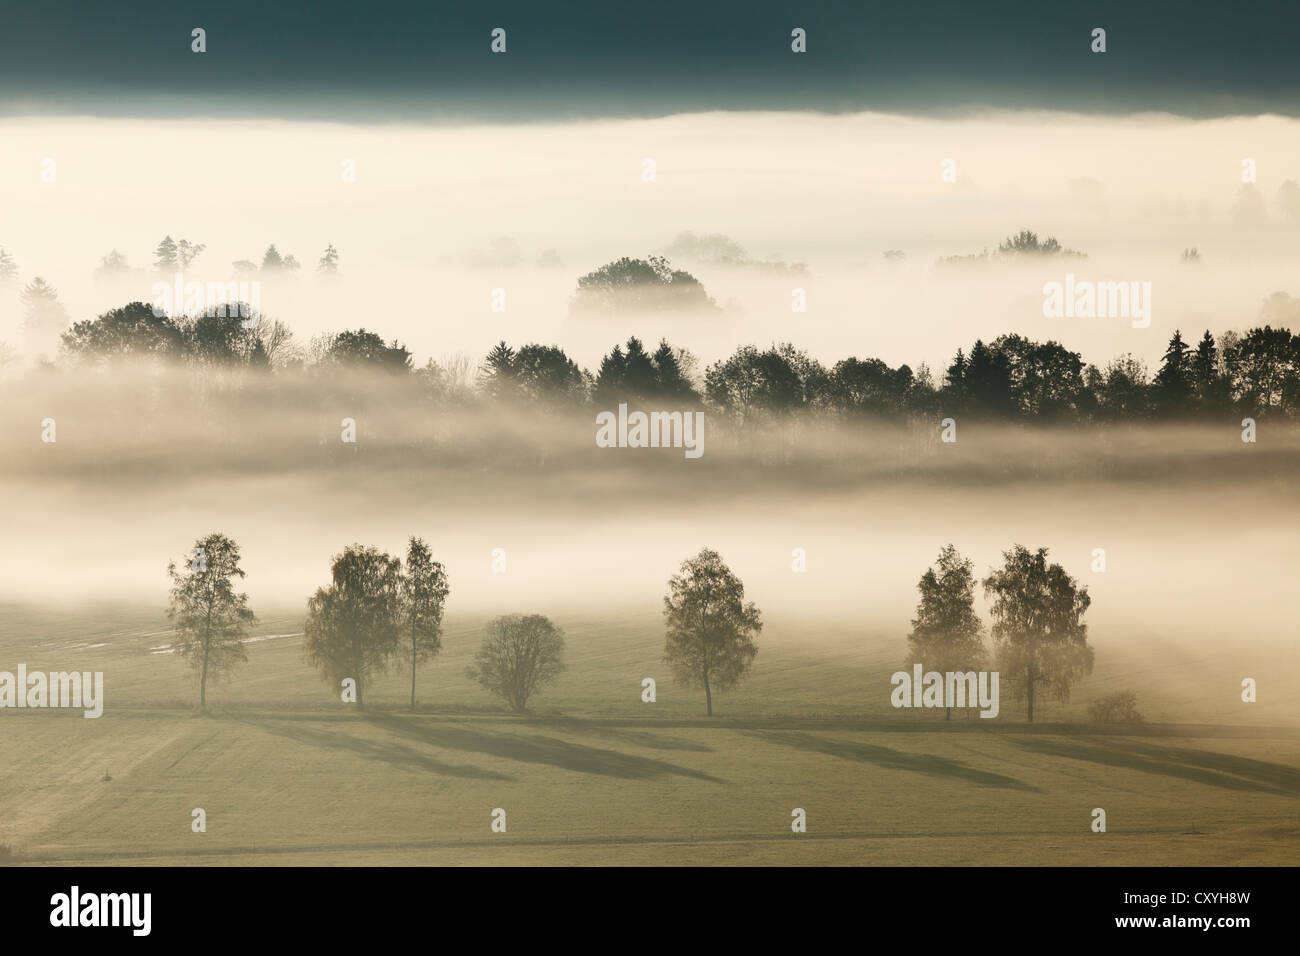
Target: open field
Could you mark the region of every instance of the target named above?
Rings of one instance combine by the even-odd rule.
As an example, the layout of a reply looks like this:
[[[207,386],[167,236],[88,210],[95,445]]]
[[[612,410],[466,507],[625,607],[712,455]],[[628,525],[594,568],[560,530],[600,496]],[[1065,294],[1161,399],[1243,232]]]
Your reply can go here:
[[[1086,701],[1158,670],[1169,651],[1151,638],[1105,655],[1069,705],[1049,707],[1032,727],[1006,693],[997,721],[889,708],[888,677],[900,655],[900,639],[821,629],[771,622],[753,676],[736,692],[716,698],[718,717],[705,720],[699,695],[675,688],[658,659],[663,641],[652,609],[606,619],[554,617],[568,632],[569,671],[539,698],[532,718],[506,717],[462,672],[479,640],[481,621],[449,619],[443,655],[419,677],[420,712],[404,713],[408,677],[396,672],[375,685],[366,716],[347,712],[303,663],[294,614],[266,615],[236,680],[209,692],[214,716],[193,714],[193,685],[167,645],[165,621],[156,612],[109,608],[34,613],[10,607],[0,637],[0,670],[23,660],[32,668],[76,666],[105,672],[105,716],[89,721],[76,712],[5,711],[0,716],[0,840],[21,862],[115,864],[180,863],[228,865],[439,864],[1294,864],[1300,861],[1300,734],[1292,700],[1264,693],[1256,706],[1230,705],[1240,665],[1225,671],[1214,655],[1178,662],[1180,681],[1139,697],[1149,725],[1103,729],[1082,723]],[[1276,681],[1294,671],[1295,653],[1259,651],[1256,663]],[[658,702],[640,703],[640,679],[658,677]],[[1093,807],[1107,810],[1107,834],[1089,832]],[[807,810],[808,833],[790,833],[790,811]],[[507,833],[490,833],[491,810],[507,809]],[[207,833],[189,831],[194,807],[207,812]]]

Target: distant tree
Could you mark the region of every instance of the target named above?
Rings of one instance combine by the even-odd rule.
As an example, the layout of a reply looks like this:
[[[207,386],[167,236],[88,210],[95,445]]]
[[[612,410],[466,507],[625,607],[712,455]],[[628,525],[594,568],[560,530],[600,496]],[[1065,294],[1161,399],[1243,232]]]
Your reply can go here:
[[[76,322],[61,337],[62,349],[65,354],[80,360],[92,360],[138,356],[179,357],[186,349],[186,332],[169,315],[158,315],[151,306],[141,302],[133,302],[122,307],[105,312],[95,319]]]
[[[17,278],[18,270],[17,264],[10,253],[6,251],[4,247],[0,246],[0,283],[8,283],[13,281]]]
[[[1137,420],[1146,416],[1149,409],[1148,373],[1145,363],[1129,354],[1112,359],[1103,372],[1098,372],[1095,367],[1090,367],[1089,386],[1093,393],[1098,416],[1103,419],[1114,420]]]
[[[1275,329],[1268,325],[1248,330],[1235,345],[1231,354],[1232,366],[1231,384],[1233,395],[1250,409],[1260,413],[1295,409],[1300,401],[1300,337],[1282,328]]]
[[[705,394],[709,402],[738,424],[745,426],[754,425],[762,416],[785,417],[799,407],[805,399],[805,385],[789,355],[774,347],[761,352],[752,346],[742,346],[728,358],[714,363],[707,371],[705,377]]]
[[[1063,247],[1053,236],[1041,242],[1035,232],[1025,229],[1001,243],[998,248],[998,254],[1004,256],[1047,256],[1060,255],[1068,257],[1082,257],[1083,253]]]
[[[25,312],[23,331],[31,352],[39,352],[57,347],[60,335],[68,328],[68,313],[58,298],[57,290],[40,277],[36,277],[22,289],[19,297]]]
[[[563,261],[556,250],[552,248],[547,248],[541,253],[536,263],[538,267],[549,269],[559,268],[563,266]]]
[[[330,339],[324,358],[325,364],[335,364],[355,368],[367,368],[398,373],[411,371],[411,353],[395,339],[391,344],[385,344],[381,336],[363,329],[353,331],[344,331]]]
[[[1219,408],[1227,405],[1229,397],[1227,384],[1219,369],[1219,356],[1214,337],[1209,330],[1206,330],[1191,359],[1191,379],[1193,392],[1197,402],[1203,408]]]
[[[284,257],[282,266],[284,270],[290,272],[299,270],[301,265],[293,254],[289,254]]]
[[[1156,406],[1162,413],[1175,415],[1188,411],[1194,383],[1193,359],[1190,347],[1182,340],[1180,330],[1175,330],[1163,355],[1162,364],[1153,381]]]
[[[339,693],[343,679],[355,680],[357,709],[364,709],[364,689],[398,651],[401,633],[401,561],[373,548],[354,544],[332,559],[330,587],[318,589],[309,601],[303,648],[306,662],[319,670],[327,684]]]
[[[192,243],[182,238],[176,244],[176,257],[181,271],[187,269],[191,262],[199,256],[206,248],[206,244]]]
[[[273,242],[265,251],[261,265],[262,271],[276,271],[281,270],[284,266],[284,261]]]
[[[1197,248],[1193,247],[1192,248],[1184,249],[1182,253],[1182,261],[1187,264],[1199,264],[1201,260],[1199,252]]]
[[[1088,710],[1091,719],[1097,723],[1121,722],[1126,723],[1141,723],[1145,718],[1137,711],[1136,694],[1130,690],[1121,690],[1089,703]]]
[[[178,264],[178,245],[168,234],[159,243],[155,251],[155,269],[159,271],[174,271]]]
[[[401,617],[402,639],[407,648],[405,652],[411,668],[411,689],[410,708],[414,712],[416,701],[416,672],[418,664],[436,656],[441,651],[441,627],[444,605],[449,592],[449,587],[445,570],[442,564],[433,560],[430,549],[422,539],[412,536],[409,541],[404,572],[401,579]]]
[[[1079,415],[1085,388],[1082,357],[1056,342],[1037,343],[1016,334],[998,336],[989,346],[990,353],[997,356],[998,375],[1005,366],[1009,406],[1023,416],[1039,419],[1073,418]]]
[[[512,361],[513,381],[522,396],[532,401],[543,402],[559,400],[568,401],[581,399],[585,396],[586,381],[581,369],[559,347],[527,344],[514,355]]]
[[[331,244],[327,244],[327,248],[319,260],[317,270],[320,274],[331,276],[335,276],[339,274],[338,264],[339,260],[339,255],[338,250]]]
[[[680,573],[669,579],[669,590],[664,599],[664,616],[667,632],[664,658],[677,680],[687,686],[702,686],[706,696],[706,715],[712,716],[712,692],[734,687],[749,669],[758,652],[755,640],[762,627],[760,612],[752,602],[745,604],[743,583],[725,564],[717,552],[704,548],[694,557],[682,562]]]
[[[984,662],[985,651],[981,635],[982,626],[973,606],[975,582],[972,561],[963,558],[950,543],[940,551],[936,566],[925,571],[918,584],[920,599],[908,638],[909,649],[906,661],[908,667],[920,663],[929,670],[944,673],[978,670]],[[950,719],[952,707],[946,707],[945,719]]]
[[[256,275],[258,271],[258,265],[250,260],[238,260],[231,263],[232,273],[236,276],[249,276]]]
[[[1004,553],[1004,567],[992,571],[982,582],[986,596],[992,597],[992,634],[999,670],[1009,679],[1017,699],[1027,699],[1027,719],[1032,722],[1036,692],[1041,688],[1062,701],[1068,700],[1071,686],[1083,675],[1092,671],[1094,654],[1087,642],[1087,626],[1081,619],[1091,603],[1086,589],[1069,576],[1059,564],[1048,564],[1046,547],[1032,553],[1018,544]]]
[[[644,260],[625,257],[607,264],[580,278],[572,303],[572,311],[618,314],[654,311],[717,310],[717,305],[697,279],[686,271],[673,269],[663,257],[651,256]]]
[[[518,384],[515,364],[516,352],[503,341],[493,347],[486,357],[479,370],[479,387],[486,396],[495,401],[515,398],[518,394]]]
[[[126,257],[114,248],[108,255],[101,257],[101,265],[95,270],[96,276],[111,276],[130,272]]]
[[[200,685],[200,712],[206,711],[206,687],[209,677],[228,675],[238,664],[248,660],[243,640],[257,619],[248,606],[247,594],[235,591],[234,579],[243,579],[246,572],[239,566],[240,552],[236,542],[221,534],[213,533],[197,540],[187,560],[179,569],[175,562],[169,562],[168,574],[172,582],[168,615],[176,634],[175,651],[197,672]]]
[[[690,375],[696,361],[695,357],[685,349],[672,347],[666,340],[662,338],[651,359],[654,370],[655,388],[658,397],[669,401],[698,402],[700,397],[691,380]]]
[[[542,687],[554,681],[565,668],[563,632],[544,616],[511,614],[496,618],[487,625],[485,639],[472,664],[466,670],[467,676],[481,684],[488,691],[503,698],[516,713],[524,713],[528,700]]]

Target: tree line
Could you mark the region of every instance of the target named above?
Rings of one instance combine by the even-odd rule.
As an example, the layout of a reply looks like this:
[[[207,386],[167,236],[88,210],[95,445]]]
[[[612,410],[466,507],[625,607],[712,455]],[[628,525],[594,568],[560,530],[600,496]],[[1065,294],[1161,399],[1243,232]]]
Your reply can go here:
[[[331,559],[330,582],[308,598],[303,641],[304,659],[343,700],[364,710],[366,688],[392,665],[410,670],[410,710],[417,704],[417,669],[441,653],[443,612],[451,589],[445,569],[421,538],[410,537],[404,559],[355,543]],[[704,689],[707,715],[712,715],[712,692],[736,686],[758,654],[754,639],[763,625],[755,604],[744,602],[744,586],[716,552],[706,549],[684,562],[669,582],[663,606],[666,629],[664,660],[681,684]],[[257,620],[238,584],[245,576],[238,544],[223,534],[213,533],[196,540],[187,561],[167,565],[172,585],[167,613],[175,634],[174,650],[193,669],[199,685],[199,710],[205,712],[208,683],[229,675],[247,659],[245,642]],[[484,640],[465,674],[518,713],[525,713],[529,699],[565,671],[563,630],[541,614],[506,614],[487,622]]]
[[[1035,702],[1043,693],[1065,702],[1075,682],[1092,671],[1094,657],[1083,618],[1091,603],[1087,590],[1048,556],[1048,550],[1013,546],[981,582],[992,603],[991,651],[985,646],[983,625],[974,609],[974,565],[949,544],[917,583],[920,597],[908,637],[907,667],[917,663],[937,672],[973,672],[993,660],[1033,722]],[[331,690],[363,711],[366,689],[392,665],[410,670],[410,710],[417,707],[417,669],[441,653],[443,612],[451,589],[446,570],[423,540],[412,535],[403,558],[355,543],[331,559],[329,584],[316,590],[307,602],[302,654]],[[706,548],[686,560],[669,580],[662,610],[665,629],[664,662],[679,685],[703,690],[706,716],[713,716],[713,693],[733,689],[748,674],[758,654],[757,639],[763,628],[761,611],[745,597],[744,584],[716,551]],[[221,533],[197,539],[186,562],[168,564],[171,587],[168,615],[175,633],[174,650],[191,666],[199,683],[199,710],[206,711],[206,686],[248,660],[244,643],[257,620],[237,582],[245,577],[238,544]],[[564,632],[543,614],[506,614],[487,622],[484,638],[465,674],[518,713],[525,713],[529,700],[566,670]],[[1130,702],[1101,702],[1106,712],[1136,713]]]
[[[1208,417],[1224,414],[1300,417],[1300,336],[1274,321],[1300,319],[1300,301],[1278,292],[1265,303],[1263,325],[1215,336],[1207,330],[1194,345],[1175,330],[1153,375],[1142,360],[1126,354],[1098,367],[1056,341],[1039,342],[1014,333],[959,349],[940,377],[924,365],[892,367],[881,359],[849,357],[828,366],[787,342],[760,348],[748,344],[702,369],[694,353],[663,340],[653,349],[634,336],[605,353],[594,373],[578,365],[559,346],[530,343],[516,349],[501,341],[475,368],[430,361],[418,369],[405,345],[363,328],[320,337],[303,349],[285,323],[260,316],[256,321],[241,320],[238,306],[195,317],[161,315],[139,301],[72,325],[61,337],[61,358],[72,367],[150,356],[203,367],[250,368],[287,376],[329,373],[342,369],[377,371],[418,379],[432,398],[463,403],[479,401],[604,408],[621,401],[705,407],[743,427],[795,418],[845,420],[867,417],[926,420],[948,414],[993,420],[1075,423]]]

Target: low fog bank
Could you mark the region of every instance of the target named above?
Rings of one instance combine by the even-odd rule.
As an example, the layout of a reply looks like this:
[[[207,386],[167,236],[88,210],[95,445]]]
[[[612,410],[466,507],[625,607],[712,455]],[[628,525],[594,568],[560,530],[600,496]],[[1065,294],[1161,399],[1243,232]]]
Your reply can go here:
[[[6,569],[0,598],[60,605],[88,598],[165,604],[167,561],[183,559],[197,537],[218,530],[240,543],[253,606],[298,606],[328,578],[330,557],[354,541],[399,553],[412,533],[427,539],[452,578],[450,609],[494,613],[555,608],[622,609],[655,605],[680,561],[707,546],[721,552],[760,607],[810,621],[847,621],[868,631],[904,630],[915,606],[917,580],[944,544],[953,543],[985,574],[1012,543],[1046,547],[1094,596],[1090,620],[1098,637],[1138,630],[1179,640],[1293,643],[1296,625],[1290,589],[1300,562],[1300,506],[1292,479],[1300,462],[1300,429],[1263,422],[1256,444],[1243,444],[1238,423],[1057,428],[959,422],[956,444],[939,442],[937,423],[862,422],[729,433],[705,413],[704,456],[690,461],[681,449],[597,448],[592,411],[444,409],[409,396],[410,380],[351,393],[346,379],[332,379],[326,392],[215,388],[195,400],[190,379],[128,380],[103,372],[50,378],[45,389],[5,390],[0,555]],[[341,441],[340,418],[349,413],[357,420],[357,443]],[[44,417],[57,419],[57,442],[41,442]],[[792,571],[796,548],[806,553],[806,573]],[[493,572],[493,549],[504,550],[506,571]],[[1092,571],[1098,547],[1106,551],[1106,571]]]
[[[260,275],[263,311],[292,325],[301,338],[362,326],[407,343],[421,361],[462,352],[477,357],[500,340],[559,344],[588,366],[627,335],[684,341],[707,363],[744,341],[797,340],[823,362],[850,353],[938,368],[959,344],[1008,332],[1058,340],[1099,363],[1128,351],[1154,364],[1175,327],[1191,337],[1254,323],[1264,298],[1280,290],[1296,296],[1294,261],[1300,251],[1299,122],[1274,116],[1196,122],[1155,115],[1115,119],[1056,114],[1000,114],[944,120],[887,116],[740,113],[501,127],[365,127],[318,123],[5,119],[0,129],[31,148],[0,157],[1,246],[14,258],[16,279],[0,286],[0,340],[22,349],[20,289],[38,275],[53,285],[74,321],[135,299],[153,301],[155,249],[165,234],[205,245],[186,275],[200,282],[228,280],[237,261],[258,265],[270,243],[304,267],[289,279]],[[606,320],[575,319],[568,310],[578,277],[614,259],[669,251],[687,229],[701,236],[724,235],[744,250],[745,265],[679,251],[670,258],[699,277],[721,309],[713,320],[658,315]],[[1151,282],[1151,325],[1135,329],[1126,318],[1050,319],[1043,316],[1043,285],[1071,272],[1082,280]],[[1023,228],[1087,254],[1088,259],[939,269],[937,259],[989,251]],[[312,273],[328,245],[338,249],[341,280],[323,283]],[[96,278],[96,270],[113,249],[125,256],[125,272]],[[795,287],[807,293],[807,312],[790,310]],[[55,179],[42,182],[41,156],[55,160]],[[505,291],[505,311],[493,311],[495,290]],[[647,158],[655,161],[653,182],[643,178]],[[943,180],[945,159],[953,160],[953,182]],[[797,275],[772,267],[806,265]]]

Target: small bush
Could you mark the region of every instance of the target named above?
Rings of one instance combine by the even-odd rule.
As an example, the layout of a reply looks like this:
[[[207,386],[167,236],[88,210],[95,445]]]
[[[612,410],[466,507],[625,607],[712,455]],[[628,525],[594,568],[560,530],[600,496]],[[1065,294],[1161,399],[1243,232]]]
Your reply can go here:
[[[1128,690],[1122,690],[1106,696],[1089,704],[1088,709],[1091,720],[1097,723],[1133,723],[1142,722],[1143,718],[1136,708],[1136,694]]]

